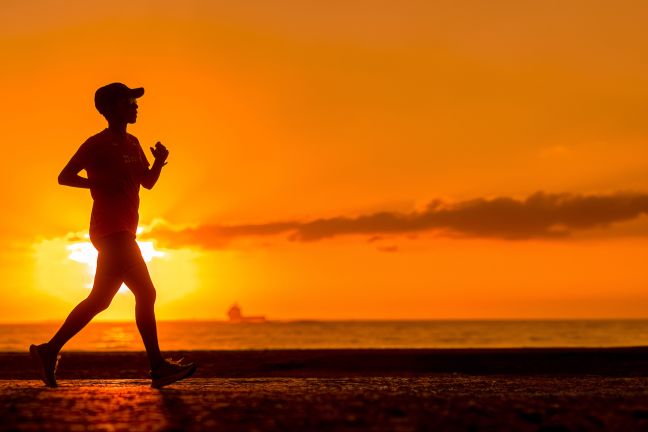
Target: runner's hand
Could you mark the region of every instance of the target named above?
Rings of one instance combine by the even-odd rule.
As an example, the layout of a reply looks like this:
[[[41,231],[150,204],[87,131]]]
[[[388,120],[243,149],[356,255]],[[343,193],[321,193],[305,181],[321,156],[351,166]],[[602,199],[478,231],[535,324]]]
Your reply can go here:
[[[155,146],[155,148],[151,147],[150,148],[151,152],[155,158],[155,162],[162,165],[162,166],[166,165],[166,160],[169,154],[168,150],[164,145],[159,142],[157,142]]]

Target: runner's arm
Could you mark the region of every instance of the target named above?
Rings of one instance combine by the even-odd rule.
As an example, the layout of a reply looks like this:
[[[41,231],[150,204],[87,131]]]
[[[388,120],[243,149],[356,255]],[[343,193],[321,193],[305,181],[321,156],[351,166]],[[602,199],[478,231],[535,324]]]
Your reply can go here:
[[[146,168],[146,170],[142,179],[141,183],[143,187],[150,190],[157,182],[161,173],[162,168],[165,163],[159,163],[157,159],[150,168]]]
[[[79,148],[66,165],[58,176],[58,183],[65,186],[89,189],[102,189],[106,191],[118,191],[122,187],[123,179],[100,179],[96,178],[90,179],[79,175],[80,171],[84,170],[93,159],[92,149],[89,145],[88,141]]]
[[[123,180],[117,179],[113,181],[102,181],[98,179],[90,179],[83,177],[78,174],[83,168],[82,168],[70,161],[62,170],[58,177],[58,183],[61,185],[80,188],[91,189],[118,190]]]
[[[155,159],[151,168],[146,167],[142,179],[141,183],[143,187],[150,190],[157,182],[161,173],[162,167],[168,162],[166,162],[169,152],[164,145],[157,141],[155,148],[151,147],[150,149]]]
[[[58,177],[58,183],[61,185],[73,187],[84,188],[92,188],[96,186],[87,178],[82,177],[78,174],[83,168],[79,166],[72,158],[63,169]]]

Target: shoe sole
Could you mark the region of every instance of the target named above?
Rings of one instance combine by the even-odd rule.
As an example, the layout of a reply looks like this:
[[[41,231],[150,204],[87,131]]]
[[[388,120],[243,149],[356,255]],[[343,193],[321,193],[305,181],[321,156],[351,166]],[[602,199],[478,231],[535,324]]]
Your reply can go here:
[[[182,379],[190,377],[197,369],[197,365],[193,364],[192,367],[182,371],[174,375],[171,375],[158,380],[154,380],[150,386],[158,389],[171,384]]]
[[[41,380],[45,383],[46,386],[51,387],[57,387],[56,381],[49,381],[44,362],[38,351],[37,346],[32,344],[30,347],[30,352],[31,356],[37,364],[38,364],[41,376]]]

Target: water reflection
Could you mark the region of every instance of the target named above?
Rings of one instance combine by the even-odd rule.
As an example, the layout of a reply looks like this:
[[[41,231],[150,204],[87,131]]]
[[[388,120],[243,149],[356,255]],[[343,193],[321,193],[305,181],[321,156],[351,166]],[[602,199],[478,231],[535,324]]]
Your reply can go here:
[[[241,323],[188,321],[180,322],[158,322],[160,343],[164,350],[214,350],[317,348],[454,348],[477,347],[492,348],[505,347],[603,347],[647,345],[648,340],[648,320],[605,321],[335,321],[325,322],[311,321],[289,322]],[[70,350],[97,351],[141,351],[143,347],[134,322],[115,323],[95,322],[83,330],[66,348]],[[44,339],[55,330],[57,323],[0,325],[0,351],[24,351],[31,341]]]

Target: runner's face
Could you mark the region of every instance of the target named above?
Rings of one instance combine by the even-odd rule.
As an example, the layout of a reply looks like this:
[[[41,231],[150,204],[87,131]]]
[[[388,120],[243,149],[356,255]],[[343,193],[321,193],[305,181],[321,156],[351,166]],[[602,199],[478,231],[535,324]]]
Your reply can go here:
[[[136,122],[137,118],[137,112],[138,106],[136,98],[123,98],[115,102],[113,115],[115,119],[124,121],[132,124]]]

